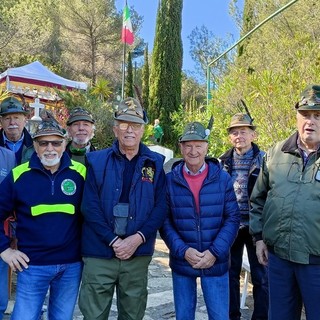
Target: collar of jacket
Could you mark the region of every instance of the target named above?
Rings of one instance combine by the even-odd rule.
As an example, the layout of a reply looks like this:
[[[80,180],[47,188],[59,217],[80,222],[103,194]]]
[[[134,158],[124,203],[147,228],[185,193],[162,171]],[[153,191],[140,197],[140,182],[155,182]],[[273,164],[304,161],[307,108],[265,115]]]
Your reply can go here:
[[[69,155],[73,153],[70,151],[71,143],[73,141],[70,141],[67,143],[66,150]],[[96,149],[92,143],[91,142],[90,140],[89,145],[90,143],[90,147],[88,151],[89,152],[96,151]]]
[[[218,159],[210,157],[206,157],[205,160],[206,164],[207,163],[209,171],[208,172],[208,176],[210,179],[216,175],[218,171],[222,170],[222,167],[219,162]],[[174,176],[179,177],[177,176],[181,177],[182,176],[182,172],[185,161],[182,159],[173,163],[171,170],[172,171]],[[216,165],[217,170],[212,170],[212,166],[213,166]]]
[[[231,173],[232,168],[232,164],[233,154],[234,148],[231,148],[226,152],[219,158],[222,163],[223,166],[227,172]],[[252,142],[253,154],[253,159],[255,159],[259,154],[261,151],[263,155],[264,153],[259,148],[257,144],[253,143]]]
[[[29,147],[33,146],[33,142],[32,138],[30,134],[27,130],[28,129],[24,128],[23,131],[24,136],[23,143],[24,146]],[[3,135],[4,130],[3,127],[0,131],[0,146],[4,146],[4,142]]]
[[[292,135],[286,140],[285,141],[281,149],[282,152],[294,154],[300,154],[299,151],[297,143],[298,136],[298,132],[296,132]]]
[[[162,162],[164,162],[165,158],[164,156],[158,153],[156,153],[150,150],[147,146],[140,142],[139,147],[138,156],[141,157],[149,158],[151,160],[155,162],[157,160],[155,156],[156,154],[162,158]],[[122,157],[119,150],[119,144],[118,140],[116,140],[111,147],[112,151],[116,154],[117,157]]]

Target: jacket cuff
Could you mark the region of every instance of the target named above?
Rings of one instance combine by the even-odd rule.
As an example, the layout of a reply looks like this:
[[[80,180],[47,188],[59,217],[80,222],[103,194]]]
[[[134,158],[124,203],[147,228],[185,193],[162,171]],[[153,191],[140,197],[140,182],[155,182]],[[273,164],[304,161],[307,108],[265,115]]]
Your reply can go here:
[[[143,241],[144,244],[146,241],[146,240],[142,232],[141,231],[137,231],[137,234],[139,234]]]
[[[119,236],[116,236],[109,244],[110,248],[114,243],[115,242],[119,239]]]
[[[263,232],[255,234],[254,233],[253,238],[254,242],[256,242],[262,240],[263,240],[262,233]]]

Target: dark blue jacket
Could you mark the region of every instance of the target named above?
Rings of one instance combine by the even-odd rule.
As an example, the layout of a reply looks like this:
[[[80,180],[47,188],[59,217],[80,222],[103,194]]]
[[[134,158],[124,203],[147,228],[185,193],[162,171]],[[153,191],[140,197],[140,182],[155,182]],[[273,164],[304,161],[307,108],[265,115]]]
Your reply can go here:
[[[82,212],[84,216],[84,221],[82,243],[82,252],[83,256],[110,259],[114,257],[114,251],[110,245],[117,235],[113,232],[114,226],[113,207],[118,203],[121,195],[123,180],[127,178],[123,174],[125,166],[125,160],[119,152],[118,142],[116,141],[110,148],[88,153],[87,158],[88,168],[82,204]],[[139,154],[133,178],[129,196],[129,214],[126,234],[124,237],[132,235],[138,232],[142,233],[146,240],[146,242],[139,246],[134,256],[153,255],[157,231],[162,225],[165,218],[167,209],[166,200],[165,175],[163,169],[163,165],[164,157],[157,153],[152,151],[144,145],[140,144]]]
[[[161,231],[161,235],[166,243],[170,250],[170,266],[173,271],[186,276],[219,276],[228,271],[229,265],[229,250],[236,236],[239,227],[240,215],[231,179],[228,173],[223,170],[217,159],[206,159],[208,166],[208,174],[204,181],[199,194],[200,214],[196,213],[196,207],[193,195],[183,175],[183,169],[184,161],[180,161],[174,165],[172,171],[167,174],[167,189],[170,212]],[[217,258],[216,262],[211,268],[205,269],[193,269],[189,263],[184,258],[186,250],[190,247],[194,248],[201,252],[208,250]]]
[[[70,263],[81,261],[81,229],[82,217],[80,211],[80,207],[86,169],[82,164],[70,160],[69,156],[64,152],[62,156],[59,169],[53,174],[44,169],[35,151],[29,161],[14,168],[1,183],[0,202],[0,253],[9,247],[9,239],[4,235],[3,222],[8,216],[15,212],[17,219],[16,235],[18,240],[18,248],[30,257],[30,265],[45,265]]]

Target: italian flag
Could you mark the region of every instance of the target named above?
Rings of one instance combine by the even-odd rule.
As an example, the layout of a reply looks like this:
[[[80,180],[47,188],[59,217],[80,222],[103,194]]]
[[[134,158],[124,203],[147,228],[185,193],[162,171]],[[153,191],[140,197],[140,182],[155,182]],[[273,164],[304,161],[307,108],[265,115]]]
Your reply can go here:
[[[123,13],[123,19],[122,38],[122,42],[127,44],[132,45],[134,41],[134,36],[131,22],[130,15],[130,11],[127,4],[126,3]]]

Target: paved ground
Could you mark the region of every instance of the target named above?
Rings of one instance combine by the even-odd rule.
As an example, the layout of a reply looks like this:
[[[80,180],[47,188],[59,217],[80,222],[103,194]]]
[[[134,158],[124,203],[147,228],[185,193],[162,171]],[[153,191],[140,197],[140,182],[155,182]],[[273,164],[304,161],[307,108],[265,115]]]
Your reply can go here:
[[[170,269],[168,265],[168,252],[167,248],[161,239],[157,239],[156,248],[152,263],[149,268],[149,293],[146,314],[143,320],[175,319],[175,315],[173,303],[173,299]],[[198,304],[196,314],[196,320],[203,320],[207,318],[205,305],[200,290],[198,292]],[[252,304],[251,287],[249,284],[247,303],[249,309],[243,311],[243,320],[249,320],[252,312],[251,308]],[[114,300],[110,315],[109,320],[117,320],[116,304]],[[74,314],[74,320],[78,320],[83,319],[77,305]],[[8,309],[10,310],[14,303],[14,290],[15,284],[13,284],[13,294]],[[11,317],[7,314],[4,319],[8,319]],[[47,319],[46,317],[46,313],[44,313],[43,320]]]

